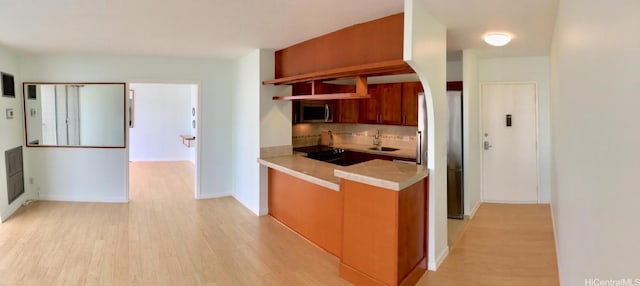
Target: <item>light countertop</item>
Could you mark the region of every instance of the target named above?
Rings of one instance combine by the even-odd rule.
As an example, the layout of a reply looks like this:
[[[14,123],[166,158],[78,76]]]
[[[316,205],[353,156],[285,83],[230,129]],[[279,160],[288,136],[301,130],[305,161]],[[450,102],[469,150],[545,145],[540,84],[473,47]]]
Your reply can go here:
[[[392,190],[399,191],[408,187],[428,176],[428,169],[424,166],[412,164],[402,163],[376,159],[347,167],[344,169],[336,169],[334,172],[335,176],[341,178],[370,185]]]
[[[334,176],[334,170],[340,170],[348,167],[344,167],[304,157],[301,153],[295,153],[292,155],[257,159],[259,163],[268,167],[309,182],[337,191],[340,189],[339,184],[340,179]]]
[[[334,144],[333,147],[336,148],[341,148],[347,150],[360,152],[381,155],[392,156],[405,158],[416,159],[416,149],[401,149],[394,151],[390,151],[368,150],[374,145],[350,144]]]
[[[307,158],[300,153],[295,152],[291,155],[257,159],[263,165],[301,179],[336,191],[340,190],[339,182],[341,178],[392,190],[399,191],[428,176],[428,170],[426,167],[413,164],[401,163],[383,160],[373,160],[345,167]],[[333,147],[356,151],[360,151],[363,145],[351,144],[340,144]],[[375,153],[401,157],[400,155],[390,154],[394,152],[386,152],[367,150]]]

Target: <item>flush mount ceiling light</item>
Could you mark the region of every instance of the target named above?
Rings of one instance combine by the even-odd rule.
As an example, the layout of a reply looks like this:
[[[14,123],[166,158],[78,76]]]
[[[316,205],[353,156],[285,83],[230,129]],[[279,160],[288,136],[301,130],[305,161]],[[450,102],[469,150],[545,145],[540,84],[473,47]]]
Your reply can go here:
[[[511,39],[511,35],[504,33],[489,33],[484,36],[484,38],[485,42],[493,46],[503,46],[509,43]]]

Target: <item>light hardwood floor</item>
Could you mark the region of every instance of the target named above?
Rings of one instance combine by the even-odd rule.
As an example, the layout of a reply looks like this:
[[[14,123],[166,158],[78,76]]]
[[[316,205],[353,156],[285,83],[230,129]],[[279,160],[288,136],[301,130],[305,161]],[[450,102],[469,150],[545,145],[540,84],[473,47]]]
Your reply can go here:
[[[472,285],[476,286],[527,285],[543,285],[548,286],[559,285],[559,281],[555,248],[554,236],[552,226],[549,205],[495,204],[485,204],[481,205],[475,216],[467,224],[462,235],[452,246],[448,257],[436,272],[428,272],[416,285]]]
[[[448,244],[450,248],[459,240],[469,221],[469,219],[465,217],[465,218],[461,220],[455,219],[448,219],[447,222],[448,240]]]
[[[268,216],[257,217],[232,198],[193,200],[193,168],[190,162],[170,162],[166,163],[131,163],[130,204],[75,203],[39,201],[22,208],[0,227],[0,285],[350,285],[338,277],[338,259],[309,243]],[[549,234],[548,207],[535,207],[521,215],[518,205],[507,209],[482,206],[440,271],[424,275],[419,285],[553,285],[557,278],[552,234]],[[491,284],[482,284],[484,278],[499,282]]]

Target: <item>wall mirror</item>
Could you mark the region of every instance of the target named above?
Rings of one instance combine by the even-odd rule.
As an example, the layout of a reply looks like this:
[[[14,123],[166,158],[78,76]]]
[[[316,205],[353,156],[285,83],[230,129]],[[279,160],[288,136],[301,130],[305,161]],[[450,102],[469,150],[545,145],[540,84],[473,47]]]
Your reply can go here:
[[[125,148],[125,102],[127,98],[125,83],[52,83],[24,82],[23,89],[25,114],[26,142],[28,147],[77,147],[100,148]]]

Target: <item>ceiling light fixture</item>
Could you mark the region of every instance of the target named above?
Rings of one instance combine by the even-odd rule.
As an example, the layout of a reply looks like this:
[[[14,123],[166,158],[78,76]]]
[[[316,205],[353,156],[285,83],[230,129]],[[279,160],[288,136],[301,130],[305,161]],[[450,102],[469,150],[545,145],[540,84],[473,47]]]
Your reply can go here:
[[[494,46],[503,46],[507,44],[511,41],[511,35],[504,33],[489,33],[484,36],[484,39],[487,44]]]

